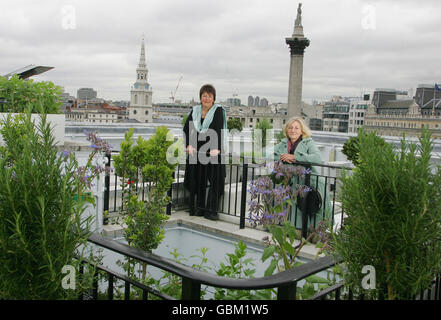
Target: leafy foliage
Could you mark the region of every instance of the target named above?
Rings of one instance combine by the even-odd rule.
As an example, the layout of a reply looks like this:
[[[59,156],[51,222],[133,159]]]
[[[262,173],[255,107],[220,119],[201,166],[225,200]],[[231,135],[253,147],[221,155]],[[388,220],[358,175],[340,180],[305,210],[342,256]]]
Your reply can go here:
[[[372,137],[373,140],[374,138],[376,147],[382,148],[386,143],[381,137],[377,136],[375,132],[365,133],[362,128],[361,128],[357,136],[349,138],[344,144],[342,150],[342,154],[346,155],[347,159],[353,162],[353,164],[357,166],[359,164],[360,148],[360,138],[367,135]]]
[[[148,140],[139,137],[135,146],[133,142],[133,128],[125,134],[125,139],[121,144],[121,153],[114,157],[116,173],[120,176],[123,193],[123,209],[124,221],[127,226],[125,230],[125,237],[129,245],[150,252],[158,247],[164,237],[163,225],[168,218],[165,212],[166,207],[170,200],[167,194],[173,181],[172,175],[177,165],[167,162],[167,151],[173,142],[166,127],[158,127],[155,134]],[[139,199],[141,188],[137,189],[138,182],[149,184],[145,201]],[[142,275],[141,279],[145,279],[147,266],[143,265]]]
[[[243,130],[243,126],[242,123],[239,118],[230,118],[227,122],[227,129],[230,130],[237,129],[235,130],[241,131]]]
[[[317,230],[310,234],[307,239],[302,239],[298,236],[296,228],[286,221],[282,226],[276,225],[269,225],[268,228],[271,234],[271,238],[269,237],[265,238],[266,246],[261,258],[263,262],[271,258],[270,264],[263,275],[268,276],[272,275],[275,271],[279,272],[297,267],[303,264],[296,259],[299,255],[303,247],[318,235],[323,235],[326,228],[325,223],[320,224]],[[335,283],[335,272],[331,280],[329,271],[327,279],[314,275],[307,277],[303,286],[297,288],[297,299],[308,299],[314,296],[318,290],[324,289]],[[316,244],[316,248],[319,248],[316,257],[327,248],[327,239],[324,237],[319,237],[319,240]],[[296,245],[295,240],[300,240],[300,244]]]
[[[0,97],[6,100],[6,104],[0,105],[1,109],[0,112],[23,113],[29,106],[32,113],[41,113],[52,114],[61,113],[60,109],[61,101],[62,88],[53,84],[52,82],[36,82],[32,79],[26,80],[20,79],[17,75],[13,75],[9,80],[3,77],[0,77]]]
[[[253,276],[256,271],[252,258],[246,258],[247,245],[241,241],[234,245],[235,249],[234,253],[227,254],[226,263],[221,262],[220,265],[216,271],[217,275],[232,278],[253,278]],[[214,298],[217,300],[247,300],[270,299],[275,289],[259,290],[241,290],[217,288]]]
[[[184,114],[181,121],[181,125],[184,126],[188,118],[189,114]]]
[[[281,223],[287,220],[293,204],[292,198],[296,198],[299,193],[302,197],[310,189],[306,186],[302,185],[293,186],[292,182],[292,178],[296,176],[304,178],[305,174],[311,172],[303,167],[284,164],[279,160],[271,164],[269,163],[265,165],[271,174],[265,176],[261,176],[251,182],[249,189],[247,191],[251,196],[248,202],[249,206],[249,217],[254,227],[261,224],[268,224]]]
[[[10,115],[4,122],[0,133],[4,136],[5,145],[0,151],[0,299],[59,299],[76,297],[81,290],[88,286],[86,274],[82,279],[77,279],[76,290],[66,290],[62,288],[62,280],[65,275],[61,272],[65,265],[71,265],[77,271],[80,263],[76,256],[82,257],[84,252],[79,249],[86,244],[90,231],[90,219],[82,216],[87,200],[77,196],[86,188],[78,171],[78,164],[73,154],[57,152],[50,126],[46,121],[46,115],[42,114],[38,127],[32,122],[30,113],[18,116],[13,120]]]
[[[436,273],[440,271],[441,263],[441,168],[431,168],[431,157],[432,145],[429,131],[423,130],[418,146],[414,144],[407,145],[403,136],[400,150],[389,144],[378,144],[378,138],[373,135],[359,135],[359,163],[352,176],[344,175],[342,179],[343,185],[341,195],[342,208],[347,215],[343,230],[338,234],[334,235],[336,252],[344,259],[347,267],[345,281],[356,292],[362,292],[371,298],[386,297],[390,299],[407,299],[428,287]],[[376,271],[376,290],[367,291],[360,288],[364,276],[361,272],[364,265],[372,265]]]
[[[276,145],[281,142],[284,138],[286,138],[285,134],[284,133],[283,128],[280,132],[275,135],[276,142],[275,143]]]
[[[267,130],[271,129],[273,128],[268,119],[263,119],[256,125],[255,129],[258,129],[262,131],[261,140],[262,138],[262,147],[265,147],[266,145],[266,136]],[[253,142],[254,140],[254,129],[253,131]]]

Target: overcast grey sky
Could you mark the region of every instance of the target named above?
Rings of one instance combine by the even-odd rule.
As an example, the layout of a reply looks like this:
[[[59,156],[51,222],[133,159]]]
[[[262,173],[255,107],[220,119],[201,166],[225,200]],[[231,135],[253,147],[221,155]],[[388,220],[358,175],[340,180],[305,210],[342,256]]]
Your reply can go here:
[[[153,88],[153,102],[170,102],[170,91],[174,91],[179,78],[183,76],[176,97],[185,101],[197,99],[200,86],[205,83],[213,83],[218,91],[218,100],[226,99],[236,93],[245,105],[249,95],[265,97],[271,102],[287,102],[290,54],[284,39],[292,34],[299,1],[277,0],[143,0],[128,1],[40,0],[33,1],[1,0],[0,5],[0,75],[30,64],[52,66],[56,68],[33,79],[49,80],[64,87],[66,91],[75,96],[78,88],[93,87],[103,99],[129,100],[131,86],[135,80],[143,33],[145,37],[147,66],[149,70],[149,82]],[[418,84],[441,82],[441,0],[402,1],[326,0],[302,0],[302,22],[305,35],[311,42],[304,55],[303,100],[317,99],[322,101],[335,95],[359,96],[361,91],[369,93],[376,88],[416,89]]]

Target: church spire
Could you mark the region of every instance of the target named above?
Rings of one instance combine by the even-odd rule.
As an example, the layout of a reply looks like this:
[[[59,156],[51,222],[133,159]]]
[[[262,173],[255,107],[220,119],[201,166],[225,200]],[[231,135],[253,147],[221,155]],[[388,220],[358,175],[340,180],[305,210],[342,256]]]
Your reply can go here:
[[[146,68],[145,51],[144,35],[143,33],[142,42],[141,51],[139,63],[138,68]]]
[[[140,58],[138,66],[136,70],[137,76],[137,82],[138,82],[147,83],[148,71],[146,64],[145,52],[144,35],[143,36],[142,40],[141,49]]]

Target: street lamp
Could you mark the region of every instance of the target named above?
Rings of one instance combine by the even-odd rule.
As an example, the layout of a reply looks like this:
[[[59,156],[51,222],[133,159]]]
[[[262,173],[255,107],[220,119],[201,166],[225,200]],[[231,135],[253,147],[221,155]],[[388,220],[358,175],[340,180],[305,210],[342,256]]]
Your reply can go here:
[[[3,76],[8,79],[12,76],[16,74],[17,75],[22,79],[26,79],[32,76],[37,75],[38,75],[54,68],[55,67],[43,66],[36,66],[31,64],[27,66],[11,72]]]

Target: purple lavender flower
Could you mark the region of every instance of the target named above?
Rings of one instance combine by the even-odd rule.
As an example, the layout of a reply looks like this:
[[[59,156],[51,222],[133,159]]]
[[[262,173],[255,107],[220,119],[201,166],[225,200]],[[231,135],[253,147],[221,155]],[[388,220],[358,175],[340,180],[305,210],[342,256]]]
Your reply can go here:
[[[66,150],[62,152],[62,156],[65,161],[68,159],[71,153],[71,152]]]
[[[309,168],[305,169],[302,170],[302,175],[310,174],[311,173],[311,169]]]
[[[303,196],[310,191],[309,187],[298,185],[295,188],[292,183],[292,178],[296,176],[304,178],[305,174],[310,174],[311,170],[297,165],[284,164],[281,160],[276,162],[266,163],[265,165],[271,172],[269,176],[262,176],[251,182],[247,191],[250,192],[251,200],[247,201],[249,208],[249,217],[253,226],[264,224],[282,222],[285,220],[291,207],[289,200],[295,198],[299,193]]]
[[[91,142],[91,146],[90,147],[92,148],[96,151],[102,151],[106,153],[111,153],[112,146],[109,143],[98,136],[97,137],[97,133],[91,132],[86,131],[88,130],[84,130],[84,134],[87,135],[87,140]]]

